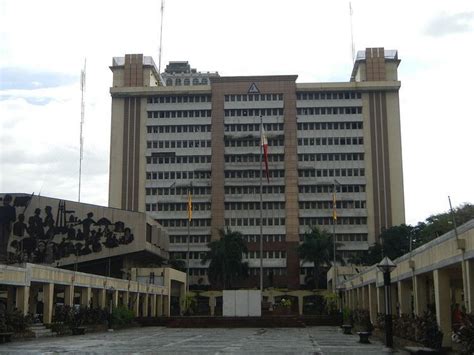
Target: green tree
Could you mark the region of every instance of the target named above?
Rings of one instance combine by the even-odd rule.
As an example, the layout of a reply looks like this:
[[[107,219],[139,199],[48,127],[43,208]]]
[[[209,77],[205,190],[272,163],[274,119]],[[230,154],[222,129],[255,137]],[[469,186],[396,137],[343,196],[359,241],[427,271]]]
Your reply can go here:
[[[172,258],[168,262],[171,268],[184,272],[186,271],[186,262],[185,260]]]
[[[248,263],[243,262],[243,253],[247,253],[247,248],[241,233],[228,228],[219,230],[220,235],[220,239],[207,244],[209,250],[205,255],[201,262],[204,264],[210,261],[208,273],[210,283],[215,287],[221,286],[224,289],[231,289],[240,279],[248,277]]]
[[[426,219],[425,223],[421,222],[418,224],[421,228],[420,234],[420,238],[423,244],[428,242],[448,232],[454,228],[451,212],[450,211],[439,214],[432,215]],[[474,205],[469,203],[465,203],[454,209],[454,215],[457,227],[474,218]]]
[[[317,227],[312,227],[311,230],[305,233],[303,243],[298,247],[297,251],[299,258],[306,262],[311,262],[314,264],[313,269],[313,279],[315,288],[319,288],[321,269],[325,266],[330,266],[333,260],[333,249],[334,249],[332,237],[328,232],[319,230]]]

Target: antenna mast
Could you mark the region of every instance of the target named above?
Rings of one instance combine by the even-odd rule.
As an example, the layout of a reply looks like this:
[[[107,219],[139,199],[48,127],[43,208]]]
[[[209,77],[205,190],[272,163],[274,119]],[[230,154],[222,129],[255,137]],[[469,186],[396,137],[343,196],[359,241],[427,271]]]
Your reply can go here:
[[[351,4],[351,2],[349,2],[350,18],[351,37],[351,43],[352,61],[354,64],[355,60],[355,50],[353,32],[353,23],[352,19],[353,15],[353,10]]]
[[[81,199],[81,177],[82,171],[83,149],[83,130],[85,110],[85,98],[86,76],[86,57],[84,63],[84,68],[81,72],[81,77],[80,81],[81,89],[81,109],[80,132],[80,146],[79,169],[79,180],[78,199],[79,203]]]
[[[158,75],[162,76],[161,75],[161,66],[162,48],[162,41],[163,23],[164,5],[164,0],[161,0],[161,15],[160,32],[160,36],[159,55],[159,60],[158,71]]]

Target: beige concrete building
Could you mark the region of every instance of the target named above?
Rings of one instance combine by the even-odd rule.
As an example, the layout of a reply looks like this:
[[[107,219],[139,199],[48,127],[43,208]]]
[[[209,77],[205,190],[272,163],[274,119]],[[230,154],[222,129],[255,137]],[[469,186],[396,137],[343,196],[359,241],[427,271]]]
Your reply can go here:
[[[337,192],[337,241],[342,245],[338,251],[344,258],[365,249],[375,242],[381,230],[405,222],[400,126],[398,65],[400,61],[396,51],[379,48],[369,48],[358,53],[352,74],[347,82],[329,83],[298,83],[296,75],[233,77],[209,76],[191,86],[176,80],[182,74],[168,75],[170,85],[162,86],[152,59],[141,55],[127,55],[113,60],[111,148],[110,165],[109,203],[112,207],[148,213],[168,230],[170,237],[170,255],[184,260],[187,247],[187,191],[192,190],[194,207],[190,243],[190,271],[192,284],[207,284],[207,267],[199,262],[208,242],[219,237],[218,230],[227,226],[244,234],[250,252],[244,257],[249,262],[251,277],[245,286],[257,286],[259,277],[260,199],[260,119],[263,123],[269,143],[269,182],[263,182],[264,286],[299,288],[311,266],[299,262],[296,251],[303,235],[312,225],[332,230],[332,190],[335,185]]]
[[[17,308],[25,314],[38,314],[38,304],[42,303],[42,322],[48,324],[52,322],[56,303],[72,306],[79,305],[83,307],[104,308],[125,306],[133,310],[136,317],[149,317],[168,316],[172,315],[173,296],[182,300],[186,287],[186,274],[169,268],[153,270],[163,279],[161,285],[151,282],[148,274],[146,280],[135,277],[145,272],[133,268],[132,280],[126,280],[61,269],[42,265],[26,263],[20,266],[14,266],[0,265],[0,301],[6,303],[7,309]]]
[[[391,272],[392,314],[409,314],[422,315],[426,310],[431,309],[435,312],[438,323],[444,335],[443,346],[451,346],[452,306],[457,303],[464,307],[467,313],[474,313],[474,219],[458,228],[458,237],[454,230],[430,242],[395,260],[396,268]],[[383,282],[383,275],[374,265],[337,284],[337,288],[343,291],[343,299],[344,305],[352,309],[364,309],[370,311],[371,320],[374,324],[377,313],[385,313],[385,302]],[[334,273],[332,269],[328,272],[329,283],[332,283]]]

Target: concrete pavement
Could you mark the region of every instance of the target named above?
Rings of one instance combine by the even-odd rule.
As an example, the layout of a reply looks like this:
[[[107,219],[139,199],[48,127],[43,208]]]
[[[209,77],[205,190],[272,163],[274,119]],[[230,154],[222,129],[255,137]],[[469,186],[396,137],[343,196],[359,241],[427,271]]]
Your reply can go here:
[[[192,329],[156,327],[143,327],[112,332],[88,334],[81,336],[69,336],[18,342],[0,345],[0,354],[40,354],[79,353],[152,354],[260,354],[264,353],[281,354],[311,354],[315,355],[346,354],[381,354],[385,353],[383,344],[371,338],[371,344],[359,344],[357,335],[343,335],[340,329],[336,327],[278,328],[246,328],[230,329],[218,328]]]

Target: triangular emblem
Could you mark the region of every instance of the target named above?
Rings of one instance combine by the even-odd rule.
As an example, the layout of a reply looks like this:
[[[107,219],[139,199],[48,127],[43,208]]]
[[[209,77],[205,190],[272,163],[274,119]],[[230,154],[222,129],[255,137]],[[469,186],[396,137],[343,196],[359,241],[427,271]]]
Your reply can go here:
[[[249,94],[260,93],[259,89],[258,88],[255,83],[252,83],[248,91]]]

